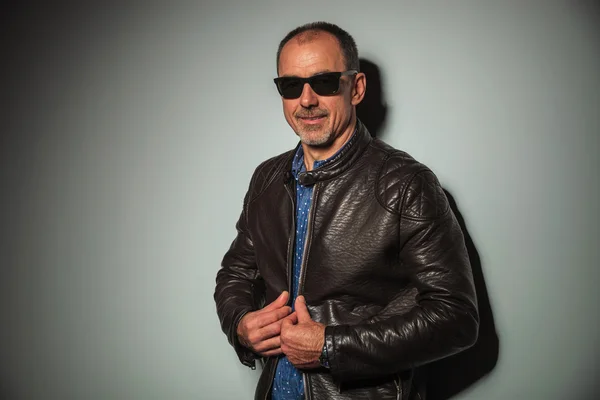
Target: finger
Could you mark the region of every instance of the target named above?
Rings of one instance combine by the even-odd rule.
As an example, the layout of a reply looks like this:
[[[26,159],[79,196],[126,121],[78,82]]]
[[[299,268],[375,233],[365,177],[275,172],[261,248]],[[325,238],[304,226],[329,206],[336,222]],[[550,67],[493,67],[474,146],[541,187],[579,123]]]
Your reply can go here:
[[[285,306],[265,313],[261,311],[253,313],[252,318],[247,321],[246,325],[247,329],[252,330],[260,329],[268,325],[284,318],[291,313],[291,307]]]
[[[261,353],[262,356],[269,357],[278,355],[283,353],[281,349],[282,348],[277,348]]]
[[[281,333],[283,333],[283,331],[290,328],[291,327],[293,327],[293,322],[288,319],[284,319],[281,323]]]
[[[272,323],[260,329],[261,336],[265,339],[267,339],[279,335],[281,330],[281,325],[283,321],[284,320],[279,320],[277,321]]]
[[[262,309],[264,311],[271,311],[282,307],[286,305],[289,298],[289,294],[287,291],[283,291],[279,296],[279,297],[269,304]]]
[[[290,314],[291,310],[290,306],[285,306],[269,312],[267,313],[263,313],[256,315],[256,327],[259,329],[278,321],[286,317]]]
[[[287,320],[291,321],[293,325],[298,323],[297,313],[295,312],[294,312],[292,313],[286,317],[284,318]]]
[[[297,315],[298,324],[299,323],[308,322],[312,321],[312,319],[307,308],[304,296],[301,295],[296,299],[295,304],[295,311]]]
[[[280,347],[280,338],[281,337],[277,336],[263,341],[254,346],[255,351],[259,352],[260,353],[268,351]]]

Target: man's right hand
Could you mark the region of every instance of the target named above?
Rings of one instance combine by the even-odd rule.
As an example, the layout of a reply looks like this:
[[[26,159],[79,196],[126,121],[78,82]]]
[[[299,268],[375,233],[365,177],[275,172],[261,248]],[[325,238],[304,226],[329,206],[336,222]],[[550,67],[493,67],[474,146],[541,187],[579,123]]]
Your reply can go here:
[[[282,353],[280,346],[280,338],[281,324],[284,319],[290,315],[292,307],[286,306],[289,296],[288,292],[284,291],[278,298],[263,308],[256,311],[247,313],[240,321],[237,328],[237,334],[241,344],[258,354],[265,357],[277,355]],[[295,319],[295,314],[289,317]],[[295,323],[298,321],[291,321]]]

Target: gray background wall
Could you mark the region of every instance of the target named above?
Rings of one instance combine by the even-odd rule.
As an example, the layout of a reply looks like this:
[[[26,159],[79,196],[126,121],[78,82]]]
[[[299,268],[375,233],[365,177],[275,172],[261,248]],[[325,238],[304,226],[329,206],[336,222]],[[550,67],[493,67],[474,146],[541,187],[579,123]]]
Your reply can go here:
[[[379,66],[387,115],[380,137],[429,165],[456,200],[479,256],[499,341],[498,361],[490,374],[457,395],[457,399],[589,399],[599,392],[599,245],[600,55],[598,7],[591,1],[554,2],[478,1],[221,1],[196,3],[107,5],[101,7],[5,6],[2,28],[2,66],[0,164],[0,399],[251,399],[258,372],[241,367],[220,330],[213,303],[214,278],[222,256],[234,236],[234,226],[251,173],[259,162],[294,146],[297,139],[284,120],[273,83],[276,45],[288,30],[308,21],[326,20],[340,24],[355,37],[362,56]]]

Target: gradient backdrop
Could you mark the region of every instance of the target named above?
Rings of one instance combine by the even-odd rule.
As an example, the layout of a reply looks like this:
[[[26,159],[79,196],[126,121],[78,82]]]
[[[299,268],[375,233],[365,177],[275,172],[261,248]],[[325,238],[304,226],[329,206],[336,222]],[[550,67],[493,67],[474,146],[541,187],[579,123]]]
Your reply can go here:
[[[599,8],[591,1],[552,2],[484,1],[222,1],[121,4],[98,6],[2,5],[0,157],[0,399],[251,399],[258,373],[240,365],[219,327],[212,296],[220,259],[230,244],[250,176],[259,162],[293,147],[297,139],[284,120],[274,84],[276,48],[280,39],[295,26],[318,19],[337,23],[355,36],[361,55],[379,68],[382,100],[388,113],[378,136],[430,166],[455,199],[479,257],[500,348],[490,373],[454,397],[460,399],[593,399],[598,392],[600,320],[599,270],[600,72]]]

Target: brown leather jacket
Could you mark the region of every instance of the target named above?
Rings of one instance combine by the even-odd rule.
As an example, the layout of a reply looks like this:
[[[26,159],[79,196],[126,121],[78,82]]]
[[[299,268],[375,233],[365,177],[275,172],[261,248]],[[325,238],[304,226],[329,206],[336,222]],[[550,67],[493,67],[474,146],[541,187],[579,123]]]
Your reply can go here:
[[[477,341],[478,314],[471,270],[461,230],[438,181],[432,172],[407,154],[371,137],[365,126],[358,122],[357,131],[342,152],[321,168],[300,174],[299,179],[303,185],[315,184],[298,294],[304,294],[312,318],[326,325],[325,341],[331,369],[304,370],[306,399],[424,399],[423,383],[413,374],[416,367],[463,350]],[[254,172],[237,227],[237,236],[224,258],[216,280],[215,301],[222,328],[243,364],[254,367],[257,355],[240,345],[236,334],[237,324],[246,312],[255,310],[272,301],[284,290],[290,290],[295,226],[295,184],[290,172],[294,149],[262,163]],[[256,391],[256,399],[268,399],[277,361],[276,357],[263,360],[264,366]]]

